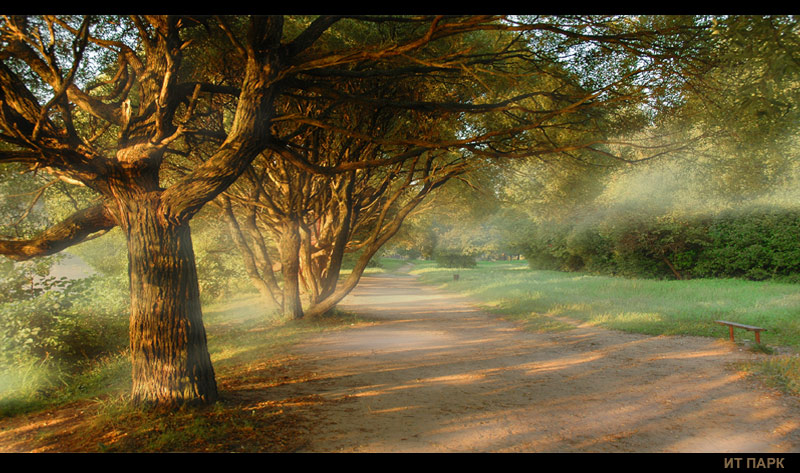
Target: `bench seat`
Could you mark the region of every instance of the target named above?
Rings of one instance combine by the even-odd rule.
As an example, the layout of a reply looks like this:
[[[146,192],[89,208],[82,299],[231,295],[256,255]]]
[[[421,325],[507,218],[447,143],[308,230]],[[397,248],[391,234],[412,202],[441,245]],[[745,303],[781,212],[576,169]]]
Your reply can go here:
[[[714,321],[719,324],[728,326],[729,328],[730,337],[731,341],[735,341],[734,338],[734,328],[739,328],[754,332],[755,336],[756,343],[760,345],[760,332],[767,330],[765,328],[742,324],[739,323],[721,320]]]

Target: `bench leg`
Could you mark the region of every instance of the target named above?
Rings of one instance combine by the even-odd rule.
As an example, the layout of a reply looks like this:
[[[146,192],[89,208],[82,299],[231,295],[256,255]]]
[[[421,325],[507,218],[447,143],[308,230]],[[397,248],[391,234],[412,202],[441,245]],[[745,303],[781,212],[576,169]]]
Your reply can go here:
[[[760,331],[755,331],[755,339],[757,344],[760,344]]]
[[[734,338],[734,328],[731,326],[729,326],[730,339],[732,342],[735,341]]]

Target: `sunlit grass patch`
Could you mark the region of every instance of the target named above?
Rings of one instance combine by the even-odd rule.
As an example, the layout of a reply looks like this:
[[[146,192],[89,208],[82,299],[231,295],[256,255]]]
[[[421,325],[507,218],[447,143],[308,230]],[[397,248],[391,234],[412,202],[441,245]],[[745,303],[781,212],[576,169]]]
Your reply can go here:
[[[323,317],[310,320],[289,321],[277,312],[274,307],[255,294],[244,294],[221,302],[208,304],[203,307],[204,321],[209,343],[209,352],[217,373],[218,382],[223,388],[227,377],[235,377],[242,373],[254,374],[248,366],[257,362],[261,365],[277,365],[289,347],[304,336],[322,331],[349,327],[365,321],[353,314],[335,310]],[[99,402],[115,398],[124,398],[131,390],[131,367],[128,353],[125,351],[86,361],[79,367],[69,367],[36,361],[5,367],[0,371],[0,418],[57,407],[71,402],[88,400]]]
[[[800,396],[800,356],[796,355],[789,355],[771,356],[761,361],[742,365],[742,368],[747,372],[755,376],[766,384],[789,394]]]
[[[237,404],[235,392],[243,386],[251,386],[255,383],[266,386],[282,378],[284,363],[289,357],[289,348],[302,338],[322,331],[337,330],[368,322],[355,314],[335,309],[321,318],[290,320],[258,315],[260,310],[246,309],[258,298],[230,301],[209,307],[209,348],[223,399],[214,406],[202,409],[181,409],[164,415],[135,409],[124,404],[112,405],[97,428],[107,430],[112,427],[123,434],[97,448],[102,452],[207,452],[277,452],[292,451],[299,447],[296,432],[297,427],[279,405],[247,406]]]
[[[221,377],[240,370],[249,363],[277,363],[285,353],[288,347],[296,343],[303,337],[326,330],[334,330],[352,326],[366,321],[354,314],[335,309],[323,316],[309,319],[291,320],[280,314],[273,305],[256,295],[246,295],[239,298],[210,305],[205,309],[209,352],[213,363]]]
[[[0,375],[0,418],[36,411],[81,400],[94,399],[130,391],[131,383],[130,363],[126,352],[103,357],[86,363],[79,371],[69,370],[54,364],[31,363],[6,369]]]
[[[606,313],[596,314],[589,318],[588,322],[592,324],[604,326],[620,330],[625,330],[641,332],[647,332],[650,326],[664,324],[664,319],[661,314],[653,312],[617,312],[615,313]]]
[[[539,333],[552,333],[561,332],[573,329],[574,326],[553,316],[553,314],[541,314],[533,312],[528,312],[523,315],[513,314],[507,317],[512,320],[519,320],[525,329]],[[502,312],[497,312],[501,314]]]
[[[66,434],[58,429],[43,429],[37,438],[42,444],[66,442],[78,451],[121,452],[284,452],[296,450],[303,438],[292,414],[276,403],[249,401],[248,390],[261,389],[285,381],[286,363],[292,361],[291,346],[303,338],[324,331],[343,329],[370,322],[352,313],[334,310],[322,317],[304,320],[286,320],[255,295],[245,295],[203,307],[210,353],[215,369],[221,400],[211,407],[187,406],[171,411],[152,410],[128,403],[131,385],[130,364],[126,354],[100,361],[80,378],[72,378],[62,385],[55,387],[49,402],[45,403],[36,395],[0,405],[9,415],[62,406],[68,401],[86,402],[87,416],[79,432]]]

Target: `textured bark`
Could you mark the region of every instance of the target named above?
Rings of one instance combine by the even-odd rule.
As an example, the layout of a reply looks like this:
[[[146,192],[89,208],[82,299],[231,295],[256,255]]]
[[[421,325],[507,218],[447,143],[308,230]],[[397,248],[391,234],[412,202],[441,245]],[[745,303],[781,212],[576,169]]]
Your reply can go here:
[[[33,239],[27,240],[0,241],[0,254],[17,261],[23,261],[35,257],[52,255],[68,247],[83,241],[90,235],[97,232],[111,229],[117,224],[104,205],[100,204],[77,212],[58,224],[42,232]]]
[[[300,296],[300,286],[299,282],[300,270],[299,254],[301,246],[301,240],[297,221],[290,220],[283,223],[279,246],[281,261],[283,280],[283,310],[285,315],[294,319],[299,319],[303,317],[303,311]]]
[[[275,302],[278,306],[282,306],[279,294],[280,290],[274,280],[271,267],[267,274],[262,274],[259,270],[255,253],[248,244],[241,228],[231,206],[230,199],[226,197],[223,200],[223,205],[228,223],[230,233],[240,251],[244,267],[251,281],[261,295],[267,300]]]
[[[208,352],[206,334],[203,326],[198,283],[189,224],[175,225],[160,216],[157,195],[153,194],[128,201],[123,217],[128,246],[131,305],[130,342],[133,379],[132,401],[138,403],[172,406],[193,402],[212,403],[218,399],[214,372]]]
[[[662,256],[662,260],[666,263],[669,268],[673,273],[675,275],[676,279],[680,280],[684,279],[680,273],[672,263],[666,256]]]
[[[320,295],[320,289],[317,267],[312,253],[311,232],[301,224],[299,227],[301,241],[300,262],[300,275],[309,298],[312,304],[318,302]]]

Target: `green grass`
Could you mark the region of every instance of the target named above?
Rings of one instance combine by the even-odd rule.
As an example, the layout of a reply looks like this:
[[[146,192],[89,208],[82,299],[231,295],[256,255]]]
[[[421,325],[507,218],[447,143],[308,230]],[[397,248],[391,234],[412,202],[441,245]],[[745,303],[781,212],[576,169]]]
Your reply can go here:
[[[216,303],[204,309],[204,316],[208,337],[209,351],[215,368],[224,370],[230,367],[234,369],[243,364],[260,360],[266,360],[277,357],[289,347],[302,338],[324,330],[331,330],[345,328],[364,321],[354,314],[336,310],[320,318],[297,320],[286,320],[256,295],[246,295],[227,302]]]
[[[422,282],[473,297],[487,310],[522,322],[532,330],[543,331],[566,330],[571,326],[559,321],[559,316],[617,330],[654,335],[691,335],[728,339],[728,328],[713,322],[720,319],[764,327],[768,330],[762,333],[762,346],[754,345],[754,334],[737,329],[736,341],[747,341],[754,351],[770,355],[775,347],[797,351],[800,347],[800,285],[787,283],[746,281],[733,279],[661,280],[630,279],[575,273],[530,270],[525,262],[480,262],[476,269],[443,269],[427,262],[411,270]],[[747,371],[769,378],[769,383],[800,395],[800,371],[797,356],[768,356],[766,362],[746,367]],[[459,273],[459,281],[453,281],[452,273]]]
[[[100,398],[111,394],[130,390],[130,365],[126,353],[121,353],[104,357],[85,364],[79,368],[31,362],[17,367],[6,367],[0,375],[0,418],[38,411],[79,401]]]
[[[703,279],[683,281],[630,279],[574,273],[529,270],[524,262],[502,263],[481,261],[476,269],[442,269],[430,266],[413,270],[423,282],[470,295],[494,312],[518,317],[561,316],[618,330],[657,335],[676,334],[725,337],[728,329],[713,322],[720,319],[765,327],[769,331],[762,334],[772,344],[800,349],[800,286],[793,284],[748,281],[729,279]],[[737,332],[737,336],[753,338],[752,334]],[[453,281],[452,273],[460,273],[459,281]]]
[[[756,375],[767,384],[782,391],[796,395],[800,395],[800,358],[796,355],[781,355],[779,356],[771,356],[764,360],[757,363],[747,363],[742,365],[742,369],[746,372]]]

